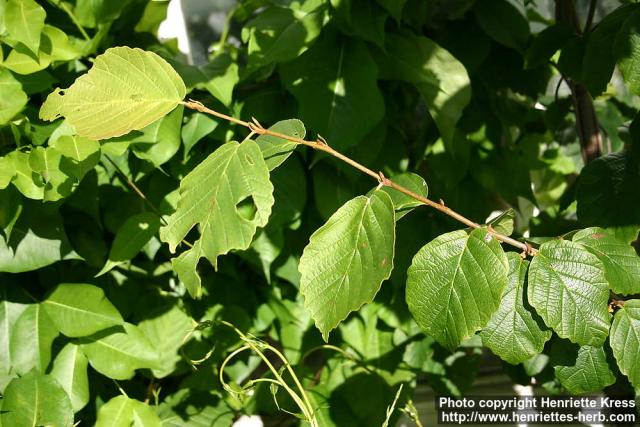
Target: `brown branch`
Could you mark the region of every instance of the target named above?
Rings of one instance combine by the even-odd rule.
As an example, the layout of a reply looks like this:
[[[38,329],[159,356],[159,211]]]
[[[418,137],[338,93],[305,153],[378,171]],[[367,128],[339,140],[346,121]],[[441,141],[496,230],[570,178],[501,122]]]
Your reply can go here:
[[[583,31],[583,34],[586,34],[591,31],[592,26],[596,8],[597,4],[597,0],[591,0],[590,3],[588,13]]]
[[[380,172],[376,172],[370,169],[354,160],[330,147],[325,140],[320,135],[316,141],[310,141],[276,132],[263,128],[255,119],[251,122],[243,121],[223,114],[205,107],[202,103],[192,100],[181,102],[185,107],[218,117],[248,128],[252,133],[260,135],[268,135],[309,147],[315,150],[324,152],[339,159],[369,176],[378,181],[380,185],[392,188],[443,213],[472,228],[480,228],[481,225],[472,221],[455,211],[447,207],[442,201],[436,202],[420,195],[398,184],[387,178]],[[528,244],[496,232],[490,228],[489,233],[500,241],[521,249],[525,254],[533,256],[537,254],[537,250]]]
[[[582,158],[585,164],[587,164],[601,155],[602,139],[599,125],[592,98],[586,87],[583,84],[574,82],[572,79],[565,77],[565,80],[570,88],[575,112],[577,130],[580,142]],[[583,33],[579,24],[573,0],[556,0],[555,16],[558,23],[563,23],[573,27],[575,31],[578,35],[582,35],[588,32],[591,27],[597,1],[593,0],[591,1],[586,23]]]

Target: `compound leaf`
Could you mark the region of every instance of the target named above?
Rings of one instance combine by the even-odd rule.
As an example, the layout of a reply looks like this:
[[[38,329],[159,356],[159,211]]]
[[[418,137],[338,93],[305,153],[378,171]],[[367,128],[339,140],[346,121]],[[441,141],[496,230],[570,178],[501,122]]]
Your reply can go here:
[[[498,309],[503,291],[507,283],[508,261],[498,241],[490,236],[486,229],[477,229],[468,234],[463,229],[441,235],[420,249],[414,258],[408,272],[406,298],[411,313],[420,327],[437,341],[448,349],[453,350],[465,339],[487,324],[494,312]]]
[[[73,424],[73,412],[70,400],[65,391],[52,376],[33,371],[19,378],[13,379],[3,393],[1,420],[2,426],[46,426],[67,427]]]
[[[627,376],[632,384],[636,389],[640,389],[640,362],[639,358],[640,352],[640,300],[635,299],[626,301],[623,307],[619,309],[615,315],[611,329],[610,339],[610,343],[613,353],[621,372]]]
[[[132,378],[136,369],[142,369],[146,368],[153,369],[159,368],[158,355],[157,351],[149,340],[139,328],[129,323],[125,323],[121,326],[106,330],[80,340],[82,350],[95,370],[110,378],[118,380],[124,380]]]
[[[600,390],[614,383],[616,379],[607,362],[605,351],[603,347],[583,346],[578,351],[577,359],[573,366],[554,366],[556,376],[562,385],[572,394],[577,394],[595,392]]]
[[[52,369],[50,375],[56,379],[66,392],[70,399],[74,412],[76,412],[83,408],[89,401],[89,383],[87,373],[88,360],[78,345],[69,342],[58,354],[54,360]]]
[[[99,409],[95,427],[128,427],[132,426],[159,427],[163,424],[153,409],[144,403],[121,395],[113,398]]]
[[[544,345],[551,337],[551,331],[541,329],[533,314],[527,307],[524,294],[526,274],[529,263],[514,252],[508,252],[507,256],[509,264],[508,282],[499,307],[480,334],[484,344],[504,360],[514,365],[522,362],[542,352]]]
[[[174,252],[178,244],[196,224],[200,225],[200,238],[193,247],[174,260],[174,268],[193,296],[199,295],[200,281],[194,273],[187,274],[191,268],[183,266],[194,266],[201,257],[205,257],[217,268],[217,257],[235,249],[243,250],[248,248],[255,234],[257,228],[266,225],[274,202],[272,185],[269,179],[269,172],[259,147],[253,140],[246,140],[242,144],[233,141],[223,145],[197,166],[181,181],[178,207],[168,220],[168,224],[160,229],[161,239],[169,244],[170,250]]]
[[[58,88],[48,96],[40,111],[40,118],[44,120],[54,120],[63,115],[69,124],[73,125],[79,135],[96,140],[124,135],[133,130],[141,129],[167,114],[177,106],[185,96],[186,90],[184,83],[175,70],[163,59],[154,53],[144,51],[138,48],[118,47],[109,49],[102,55],[98,56],[88,73],[80,77],[66,90]]]
[[[60,284],[42,304],[58,329],[65,335],[69,337],[80,337],[90,335],[106,328],[122,324],[123,319],[119,312],[106,297],[102,289],[93,285],[76,283],[77,284]]]
[[[626,295],[640,293],[640,258],[631,245],[619,240],[604,229],[597,227],[593,227],[579,231],[573,236],[572,240],[585,246],[587,250],[592,253],[602,261],[604,268],[605,277],[613,291],[617,293]]]
[[[542,244],[529,269],[528,284],[528,296],[531,304],[549,327],[553,329],[561,338],[567,338],[576,344],[599,346],[603,344],[608,332],[610,320],[608,309],[609,286],[606,281],[602,262],[582,245],[577,243],[563,240],[554,240]]]
[[[21,376],[32,370],[44,373],[51,359],[51,347],[54,339],[58,336],[59,332],[54,326],[49,317],[40,304],[30,304],[17,319],[11,331],[10,344],[11,358],[15,372]]]
[[[301,274],[300,291],[305,299],[305,305],[326,341],[330,331],[346,318],[350,312],[358,309],[364,304],[372,301],[379,289],[383,280],[389,278],[393,265],[395,237],[395,220],[394,207],[389,195],[381,191],[376,191],[369,196],[359,196],[349,201],[333,214],[324,225],[314,232],[300,259],[299,270]]]

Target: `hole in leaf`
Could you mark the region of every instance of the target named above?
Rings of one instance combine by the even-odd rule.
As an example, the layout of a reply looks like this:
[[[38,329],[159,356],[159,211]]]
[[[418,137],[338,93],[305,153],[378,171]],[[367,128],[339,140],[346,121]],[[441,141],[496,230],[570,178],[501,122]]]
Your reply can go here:
[[[257,207],[252,196],[247,196],[236,204],[236,210],[239,216],[244,219],[248,221],[252,221],[255,217],[257,211]]]

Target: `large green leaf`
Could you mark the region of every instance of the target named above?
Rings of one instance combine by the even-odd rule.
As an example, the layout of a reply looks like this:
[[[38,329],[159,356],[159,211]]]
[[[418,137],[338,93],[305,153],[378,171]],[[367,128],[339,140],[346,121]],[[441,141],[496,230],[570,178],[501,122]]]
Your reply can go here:
[[[291,154],[298,144],[269,135],[261,135],[255,140],[261,150],[268,168],[271,171],[281,165]],[[278,122],[269,128],[269,130],[275,132],[294,137],[304,139],[306,134],[306,130],[303,123],[299,120],[295,119],[290,119]]]
[[[6,384],[5,379],[8,375],[15,376],[15,372],[13,369],[13,362],[12,355],[16,353],[11,350],[11,332],[17,320],[28,305],[12,301],[9,298],[10,291],[9,288],[13,284],[4,284],[0,286],[0,390],[1,392]]]
[[[90,71],[76,80],[73,85],[64,90],[58,88],[48,96],[40,111],[40,117],[44,120],[54,120],[59,117],[64,116],[69,124],[73,125],[79,135],[96,140],[119,136],[134,130],[141,129],[173,110],[184,97],[186,93],[186,88],[181,78],[167,62],[154,53],[144,51],[137,48],[117,47],[108,49],[104,54],[97,57]]]
[[[4,23],[9,36],[17,41],[22,43],[30,49],[35,54],[39,52],[41,34],[44,27],[46,12],[40,5],[33,0],[8,0],[5,10]]]
[[[11,332],[10,341],[10,355],[14,370],[17,374],[22,375],[32,370],[44,373],[51,359],[51,348],[53,341],[59,333],[53,324],[51,320],[40,304],[30,304],[21,314],[16,320]]]
[[[144,403],[134,399],[131,399],[126,396],[118,396],[113,398],[99,409],[95,427],[128,427],[132,426],[141,427],[159,427],[163,424],[152,408]]]
[[[27,96],[23,90],[19,81],[15,79],[9,70],[0,67],[0,125],[8,122],[18,113],[24,108],[28,100]]]
[[[640,258],[631,245],[619,240],[604,229],[597,227],[592,227],[578,232],[573,236],[572,240],[585,246],[591,252],[598,257],[604,266],[605,277],[614,292],[625,295],[640,293]]]
[[[508,282],[499,307],[480,334],[482,338],[483,343],[504,360],[514,365],[522,362],[542,352],[544,345],[551,337],[551,331],[542,329],[536,320],[525,299],[525,282],[527,270],[529,263],[514,252],[508,252],[507,256],[509,264]]]
[[[384,116],[385,107],[381,93],[377,85],[377,68],[364,42],[327,33],[322,39],[296,60],[280,66],[280,74],[283,85],[298,99],[300,118],[307,126],[325,137],[329,144],[337,149],[342,150],[357,144],[369,133]]]
[[[165,377],[173,372],[181,358],[178,351],[187,335],[195,326],[195,322],[176,304],[167,309],[166,305],[156,312],[150,314],[148,318],[139,323],[139,327],[156,347],[159,355],[159,368],[152,371],[156,378],[161,378]]]
[[[613,323],[611,328],[610,343],[613,353],[621,372],[625,374],[636,389],[640,389],[640,300],[636,299],[626,301],[621,309],[615,314]]]
[[[67,427],[71,426],[73,422],[73,412],[70,400],[65,391],[56,381],[53,377],[35,372],[30,372],[22,377],[14,379],[7,387],[3,395],[2,408],[0,419],[3,426],[8,427],[46,426]]]
[[[607,362],[605,351],[603,347],[582,346],[579,351],[574,365],[570,366],[554,366],[556,376],[560,382],[571,394],[592,393],[600,390],[614,383],[616,379]]]
[[[381,78],[385,79],[406,81],[415,84],[417,88],[425,100],[430,113],[433,117],[442,136],[446,143],[453,141],[455,126],[470,99],[470,79],[464,66],[446,50],[426,37],[401,34],[388,33],[386,37],[385,50],[378,58]]]
[[[258,145],[252,140],[246,140],[241,144],[237,142],[229,142],[219,148],[195,168],[180,183],[180,198],[177,209],[160,232],[161,239],[169,244],[170,249],[173,253],[179,243],[196,224],[200,224],[200,237],[191,248],[172,261],[175,269],[192,296],[200,295],[200,281],[194,270],[199,259],[204,256],[217,268],[217,257],[235,249],[243,250],[248,248],[258,227],[263,227],[267,222],[274,202],[272,185],[269,179],[269,172]]]
[[[420,327],[437,341],[448,349],[453,350],[464,340],[486,325],[499,306],[503,291],[507,283],[508,261],[498,241],[490,236],[485,229],[476,229],[470,233],[460,230],[441,235],[420,249],[407,272],[406,300],[411,313]]]
[[[306,51],[320,33],[326,13],[326,6],[322,4],[310,11],[303,8],[297,8],[271,7],[256,16],[243,27],[243,39],[248,42],[249,68],[253,69],[273,63],[283,63],[294,59]]]
[[[339,27],[341,31],[348,35],[358,37],[382,47],[384,43],[385,33],[385,24],[388,17],[387,11],[381,6],[370,0],[330,0],[335,10],[333,14],[333,22]]]
[[[69,342],[58,354],[54,360],[50,375],[56,379],[66,392],[70,399],[74,412],[76,412],[83,408],[89,401],[89,382],[87,374],[87,369],[88,361],[78,345]]]
[[[60,284],[42,304],[58,329],[65,335],[71,337],[80,337],[90,335],[109,327],[123,324],[122,316],[106,297],[102,289],[93,285],[79,284]]]
[[[109,253],[108,259],[98,276],[104,274],[121,263],[129,260],[136,256],[153,236],[155,236],[160,226],[160,220],[157,214],[150,212],[144,212],[128,218],[126,222],[119,228]]]
[[[372,301],[379,289],[383,280],[389,278],[393,265],[395,238],[395,216],[393,204],[389,196],[381,191],[376,191],[369,197],[359,196],[349,201],[330,217],[328,221],[313,234],[300,259],[299,270],[301,274],[300,291],[305,299],[305,305],[326,341],[330,332],[353,311],[358,309],[364,304]]]
[[[608,333],[610,318],[608,310],[609,287],[605,278],[604,267],[601,261],[581,244],[563,240],[554,240],[542,244],[529,269],[528,282],[528,295],[529,301],[547,325],[553,329],[561,338],[567,338],[576,344],[599,346],[603,344]]]
[[[125,323],[121,326],[114,327],[85,338],[80,339],[79,343],[90,364],[95,370],[112,379],[121,380],[130,379],[135,373],[135,369],[159,369],[158,353],[154,346],[139,328],[131,324]]]

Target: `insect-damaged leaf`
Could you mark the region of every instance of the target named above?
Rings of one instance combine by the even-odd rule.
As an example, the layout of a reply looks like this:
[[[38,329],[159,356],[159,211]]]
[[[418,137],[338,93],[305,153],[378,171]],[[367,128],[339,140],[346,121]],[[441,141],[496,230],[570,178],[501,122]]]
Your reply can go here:
[[[257,228],[266,225],[274,202],[272,185],[269,179],[269,172],[259,147],[253,140],[246,140],[241,144],[237,142],[229,142],[220,147],[186,176],[180,184],[180,198],[177,209],[168,220],[168,224],[160,229],[160,238],[169,244],[171,252],[197,223],[200,227],[200,237],[191,248],[172,260],[174,268],[192,296],[200,296],[200,280],[194,270],[200,258],[205,257],[217,268],[217,257],[235,249],[243,250],[249,247]]]
[[[184,97],[186,92],[185,84],[175,70],[164,60],[154,53],[144,51],[137,48],[117,47],[109,49],[102,55],[98,56],[89,72],[79,78],[68,88],[63,90],[58,88],[48,96],[40,111],[40,119],[52,121],[63,115],[69,124],[74,126],[78,135],[97,140],[124,135],[133,130],[141,129],[173,110]]]
[[[389,277],[393,266],[395,235],[395,218],[394,207],[389,195],[379,189],[369,196],[359,196],[349,201],[331,216],[328,221],[311,236],[309,244],[305,248],[299,264],[299,270],[301,274],[300,291],[305,296],[305,305],[326,341],[329,334],[351,311],[359,309],[363,304],[371,302],[380,288],[382,281]]]

